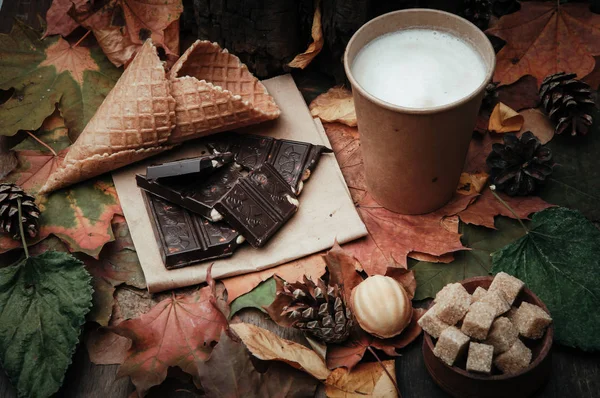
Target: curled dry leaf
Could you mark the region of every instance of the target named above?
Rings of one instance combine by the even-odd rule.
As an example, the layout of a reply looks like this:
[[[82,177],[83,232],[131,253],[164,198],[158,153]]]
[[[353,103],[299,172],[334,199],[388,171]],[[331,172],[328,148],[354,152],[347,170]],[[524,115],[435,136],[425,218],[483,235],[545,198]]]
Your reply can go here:
[[[325,260],[321,254],[314,254],[285,264],[264,270],[247,274],[232,277],[221,280],[227,291],[227,301],[230,303],[240,296],[252,290],[261,283],[265,281],[274,275],[278,276],[289,283],[291,283],[302,280],[303,276],[306,275],[314,279],[321,277],[325,272]]]
[[[518,135],[520,135],[527,131],[531,131],[540,141],[543,145],[547,143],[554,137],[555,130],[554,127],[546,115],[538,109],[528,109],[520,112],[520,113],[524,118],[524,123]]]
[[[494,81],[498,81],[502,84],[510,84],[526,74],[530,74],[536,77],[538,84],[547,76],[562,71],[576,73],[581,78],[592,72],[595,66],[594,56],[600,55],[600,16],[591,12],[587,3],[578,3],[560,4],[560,2],[522,2],[520,11],[502,17],[495,26],[487,30],[486,33],[499,37],[507,42],[498,54]]]
[[[320,356],[312,350],[300,344],[287,340],[281,338],[275,334],[267,330],[251,324],[243,323],[231,324],[230,327],[239,337],[253,355],[262,360],[275,360],[284,362],[298,369],[304,370],[319,380],[326,380],[331,372],[328,370]]]
[[[334,370],[326,381],[326,391],[327,397],[334,398],[369,397],[386,398],[397,397],[395,382],[395,360],[383,361],[387,374],[378,362],[363,363],[354,368],[352,372],[342,368]],[[387,373],[391,375],[393,380],[390,379]]]
[[[427,253],[416,252],[414,251],[408,254],[408,258],[409,257],[418,261],[426,261],[436,263],[444,263],[446,264],[452,262],[454,259],[454,253],[447,253],[439,256],[435,256]]]
[[[315,0],[315,9],[311,32],[311,35],[313,40],[305,52],[296,56],[288,65],[293,68],[298,68],[303,69],[310,64],[311,61],[319,54],[322,49],[324,44],[320,0]]]
[[[517,132],[521,130],[524,120],[523,116],[518,113],[513,109],[502,103],[498,103],[493,110],[489,120],[488,130],[491,132],[500,133]]]
[[[363,278],[356,272],[363,269],[359,261],[349,253],[340,247],[336,241],[331,250],[328,251],[324,257],[329,273],[329,285],[339,285],[343,287],[344,294],[344,298],[347,304],[351,302],[350,298],[352,289],[362,282]]]
[[[338,122],[352,127],[357,126],[357,120],[354,106],[354,102],[351,91],[343,87],[337,87],[330,88],[327,92],[320,95],[311,102],[309,108],[313,117],[319,117],[324,122]]]
[[[459,184],[457,188],[457,193],[464,195],[479,194],[485,186],[487,182],[489,176],[486,172],[474,173],[469,173],[463,172],[460,177]]]

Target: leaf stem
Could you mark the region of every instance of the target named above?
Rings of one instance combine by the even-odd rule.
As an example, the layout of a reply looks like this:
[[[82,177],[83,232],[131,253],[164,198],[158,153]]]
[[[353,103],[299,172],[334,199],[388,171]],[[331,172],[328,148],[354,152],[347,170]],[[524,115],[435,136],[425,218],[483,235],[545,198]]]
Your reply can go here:
[[[518,215],[516,213],[508,203],[507,203],[496,193],[496,189],[495,185],[490,185],[489,188],[491,192],[499,202],[511,212],[521,225],[524,230],[529,234],[529,230]]]
[[[392,382],[394,385],[398,395],[398,398],[402,398],[401,392],[397,383],[391,375],[387,369],[378,356],[372,348],[371,346],[367,346],[367,348],[376,359],[388,377]]]
[[[22,243],[26,258],[29,258],[28,248],[26,243],[24,231],[23,226],[23,220],[21,202],[21,198],[17,198],[18,213],[19,219],[19,229]]]
[[[88,30],[72,47],[72,48],[76,48],[91,32],[91,30]]]
[[[32,138],[46,148],[51,151],[54,156],[57,156],[57,153],[47,144],[42,141],[29,131],[26,131]]]

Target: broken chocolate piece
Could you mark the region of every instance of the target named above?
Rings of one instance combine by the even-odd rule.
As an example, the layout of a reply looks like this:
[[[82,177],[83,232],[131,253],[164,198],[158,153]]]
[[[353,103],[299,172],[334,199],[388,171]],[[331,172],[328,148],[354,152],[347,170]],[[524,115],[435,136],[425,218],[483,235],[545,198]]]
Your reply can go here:
[[[142,175],[136,175],[136,182],[139,187],[153,194],[180,206],[195,213],[199,214],[211,221],[217,221],[211,215],[214,204],[228,192],[242,175],[240,166],[233,163],[223,167],[219,168],[204,180],[199,180],[188,175],[177,177],[168,177],[157,180],[151,180]]]
[[[233,161],[233,153],[218,153],[220,154],[209,155],[198,157],[190,158],[148,166],[146,173],[146,178],[151,180],[161,178],[176,176],[180,176],[188,174],[197,174],[194,178],[200,178],[208,175],[224,165]]]
[[[213,206],[219,212],[227,223],[238,230],[248,241],[253,247],[262,247],[296,212],[299,205],[297,198],[286,181],[271,164],[265,163],[245,177],[241,178],[225,196]]]
[[[144,201],[151,217],[151,221],[165,268],[170,269],[182,267],[206,260],[228,257],[232,255],[235,250],[244,240],[237,231],[224,222],[213,223],[178,206],[163,200],[146,192],[143,192]]]
[[[253,170],[265,163],[272,164],[294,190],[297,194],[299,190],[299,182],[308,179],[315,168],[322,153],[332,153],[330,149],[321,145],[314,145],[309,143],[247,134],[226,133],[211,137],[207,144],[210,149],[216,153],[230,152],[234,154],[235,161],[244,167]]]

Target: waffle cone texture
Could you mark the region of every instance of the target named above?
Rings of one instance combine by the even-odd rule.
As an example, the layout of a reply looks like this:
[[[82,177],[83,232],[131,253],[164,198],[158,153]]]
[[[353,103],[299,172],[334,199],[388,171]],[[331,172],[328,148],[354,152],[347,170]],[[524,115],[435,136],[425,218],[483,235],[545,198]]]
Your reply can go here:
[[[74,184],[138,161],[162,152],[184,141],[277,118],[281,112],[263,85],[248,70],[237,57],[220,48],[217,44],[206,41],[197,41],[180,58],[167,76],[153,44],[148,40],[122,75],[78,138],[72,145],[63,162],[49,178],[40,193],[45,194]]]

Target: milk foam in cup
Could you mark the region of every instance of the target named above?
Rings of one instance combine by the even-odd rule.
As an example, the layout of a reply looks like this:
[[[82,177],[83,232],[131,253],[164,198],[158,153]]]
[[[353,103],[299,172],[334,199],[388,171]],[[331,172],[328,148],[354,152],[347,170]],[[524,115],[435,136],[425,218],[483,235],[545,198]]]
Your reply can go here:
[[[395,105],[410,108],[429,108],[450,104],[467,96],[477,89],[486,77],[486,68],[481,56],[470,44],[449,33],[428,29],[405,29],[383,35],[373,40],[360,50],[352,65],[352,74],[363,89],[380,99]]]

